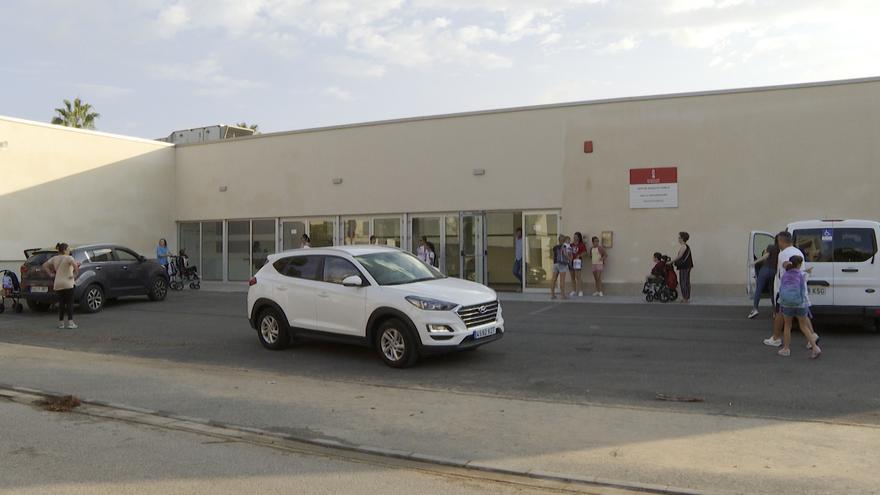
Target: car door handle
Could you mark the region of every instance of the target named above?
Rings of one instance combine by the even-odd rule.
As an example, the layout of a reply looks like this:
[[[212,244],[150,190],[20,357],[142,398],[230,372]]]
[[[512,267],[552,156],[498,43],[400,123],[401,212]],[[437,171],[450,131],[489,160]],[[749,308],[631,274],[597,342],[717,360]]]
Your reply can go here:
[[[99,271],[103,268],[101,266],[97,266],[93,268],[97,271]]]
[[[859,269],[851,268],[842,269],[842,272],[847,273],[854,273],[859,272]]]
[[[810,286],[815,286],[830,287],[830,283],[826,281],[822,280],[809,280],[811,281],[807,281],[807,285]]]
[[[288,289],[288,288],[284,286],[280,286],[276,288],[278,289],[276,290],[281,291],[287,291]]]
[[[324,291],[318,293],[318,297],[324,298],[328,298],[329,296],[330,295],[326,292],[322,292]]]
[[[128,266],[123,266],[122,269],[124,270],[128,270]]]

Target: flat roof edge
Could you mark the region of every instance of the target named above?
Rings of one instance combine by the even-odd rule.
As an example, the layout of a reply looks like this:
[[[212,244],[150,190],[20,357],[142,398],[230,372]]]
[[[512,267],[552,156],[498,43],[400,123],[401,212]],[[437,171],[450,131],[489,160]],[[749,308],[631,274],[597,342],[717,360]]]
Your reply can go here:
[[[136,137],[93,130],[69,127],[48,123],[0,115],[0,120],[21,124],[41,127],[54,130],[81,133],[101,137],[137,142],[144,144],[152,144],[161,147],[174,147],[173,143],[162,142],[145,138]]]
[[[194,143],[178,144],[179,147],[210,145],[262,138],[365,127],[455,118],[563,108],[605,104],[710,96],[802,89],[872,83],[880,83],[880,76],[776,85],[674,93],[665,93],[649,95],[554,103],[492,109],[389,119],[309,128],[258,134],[223,140]]]

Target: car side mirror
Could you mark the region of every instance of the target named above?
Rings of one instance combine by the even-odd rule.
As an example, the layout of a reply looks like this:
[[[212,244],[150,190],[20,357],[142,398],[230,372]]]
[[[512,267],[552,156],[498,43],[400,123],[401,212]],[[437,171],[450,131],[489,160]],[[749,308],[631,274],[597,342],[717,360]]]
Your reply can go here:
[[[346,287],[361,287],[364,285],[361,277],[356,275],[351,276],[347,277],[342,281],[342,285]]]
[[[140,255],[139,254],[138,259],[139,263],[142,263],[146,261],[146,258],[144,256]]]

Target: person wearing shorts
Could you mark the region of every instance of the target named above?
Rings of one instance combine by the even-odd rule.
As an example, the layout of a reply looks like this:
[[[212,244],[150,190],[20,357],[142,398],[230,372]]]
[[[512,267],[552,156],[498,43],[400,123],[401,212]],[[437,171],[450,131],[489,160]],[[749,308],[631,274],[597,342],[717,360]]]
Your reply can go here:
[[[553,270],[550,290],[551,294],[551,299],[556,299],[556,292],[557,278],[559,281],[559,288],[562,299],[567,299],[565,282],[569,271],[569,256],[565,247],[565,236],[561,235],[558,238],[558,244],[552,248]]]
[[[594,236],[591,240],[592,241],[592,245],[590,249],[590,255],[595,286],[595,291],[592,296],[604,297],[602,278],[605,264],[607,258],[607,254],[604,248],[599,243],[599,238]]]

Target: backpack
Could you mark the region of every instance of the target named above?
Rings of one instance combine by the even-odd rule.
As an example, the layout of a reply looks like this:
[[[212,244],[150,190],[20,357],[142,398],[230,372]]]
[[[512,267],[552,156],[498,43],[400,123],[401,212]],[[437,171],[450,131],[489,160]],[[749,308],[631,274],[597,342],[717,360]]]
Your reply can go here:
[[[804,307],[806,302],[803,290],[803,276],[799,270],[793,269],[785,272],[782,276],[779,293],[779,302],[782,307]]]

